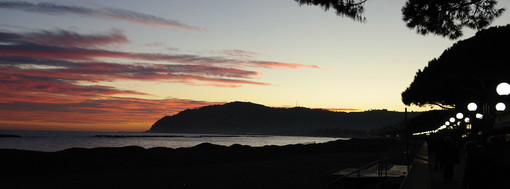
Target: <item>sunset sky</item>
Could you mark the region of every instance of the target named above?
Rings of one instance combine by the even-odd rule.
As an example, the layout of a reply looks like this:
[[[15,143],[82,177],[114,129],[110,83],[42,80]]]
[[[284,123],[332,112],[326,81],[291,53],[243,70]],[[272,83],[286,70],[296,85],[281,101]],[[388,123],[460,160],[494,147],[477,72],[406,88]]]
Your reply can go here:
[[[405,0],[368,0],[365,7],[366,23],[360,23],[314,6],[300,6],[293,0],[183,0],[179,1],[157,0],[146,1],[132,0],[62,0],[58,1],[0,1],[0,130],[7,129],[118,131],[145,131],[162,116],[174,114],[185,109],[234,101],[247,101],[274,107],[302,107],[352,111],[383,109],[403,111],[406,106],[401,102],[400,94],[412,81],[416,72],[457,41],[433,35],[423,36],[407,28],[402,20],[401,10]],[[500,0],[498,6],[508,9],[492,26],[510,24],[510,1]],[[477,31],[466,29],[461,40],[472,37]],[[427,110],[431,108],[407,107],[413,111]]]

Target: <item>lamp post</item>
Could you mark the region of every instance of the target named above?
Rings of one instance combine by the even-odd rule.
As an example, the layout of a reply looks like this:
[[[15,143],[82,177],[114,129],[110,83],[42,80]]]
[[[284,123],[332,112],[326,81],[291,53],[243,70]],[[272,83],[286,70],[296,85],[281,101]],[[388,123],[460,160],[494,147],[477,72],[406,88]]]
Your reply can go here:
[[[450,130],[455,128],[457,133],[461,132],[463,138],[469,136],[471,132],[484,131],[491,131],[493,124],[489,125],[487,121],[493,121],[499,115],[491,115],[491,108],[489,108],[489,102],[485,101],[483,104],[480,112],[475,112],[479,109],[479,105],[474,102],[468,103],[467,107],[468,111],[472,113],[476,119],[471,119],[469,114],[465,115],[460,112],[451,117],[441,126],[434,130],[426,131],[417,133],[413,133],[413,135],[420,135],[425,134],[436,133],[442,130]],[[499,96],[508,96],[510,93],[510,84],[503,82],[496,87],[496,91]],[[498,112],[502,112],[506,110],[506,104],[502,102],[495,103],[494,109]],[[477,119],[483,122],[477,127],[473,127],[474,123]]]
[[[473,102],[469,103],[467,106],[468,111],[475,113],[475,117],[478,119],[482,120],[482,126],[481,130],[489,130],[493,129],[492,126],[493,122],[490,126],[487,121],[494,121],[494,119],[498,116],[491,114],[493,109],[494,110],[498,112],[502,112],[506,110],[506,104],[500,101],[495,104],[496,105],[492,104],[494,107],[494,109],[490,108],[489,102],[485,102],[482,104],[481,111],[479,112],[475,112],[479,109],[477,104]],[[502,82],[496,87],[496,91],[499,96],[508,96],[510,93],[510,84],[506,83],[507,82]],[[492,119],[493,120],[488,120],[488,119]]]

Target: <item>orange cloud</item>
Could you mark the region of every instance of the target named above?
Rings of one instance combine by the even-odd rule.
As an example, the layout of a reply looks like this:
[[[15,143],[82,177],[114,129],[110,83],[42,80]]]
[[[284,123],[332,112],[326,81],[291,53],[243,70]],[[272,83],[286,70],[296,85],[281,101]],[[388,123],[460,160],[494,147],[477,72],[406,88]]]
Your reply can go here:
[[[154,100],[139,98],[121,98],[116,96],[137,96],[148,97],[147,93],[131,90],[122,90],[112,86],[96,85],[91,84],[107,81],[127,80],[144,81],[159,81],[186,84],[196,86],[227,87],[240,87],[246,85],[272,85],[251,80],[260,73],[245,68],[318,68],[317,66],[271,61],[263,61],[218,57],[208,57],[196,55],[182,55],[138,53],[105,50],[98,47],[113,44],[121,44],[129,42],[122,32],[117,30],[104,34],[86,35],[60,30],[55,32],[46,31],[29,33],[0,32],[0,116],[0,128],[38,129],[40,127],[53,128],[57,125],[64,129],[82,130],[87,127],[91,130],[123,129],[117,125],[137,125],[139,131],[148,129],[150,125],[164,115],[171,115],[186,109],[209,105],[215,103],[182,99],[172,99]],[[114,58],[141,61],[131,64],[99,61],[103,58]],[[239,54],[250,54],[247,52],[235,51]],[[144,63],[143,61],[156,61],[158,63]]]
[[[165,115],[172,115],[180,111],[208,105],[217,104],[209,102],[181,99],[170,99],[156,100],[133,98],[108,97],[104,99],[86,100],[80,102],[64,103],[13,102],[7,103],[0,102],[0,112],[3,116],[0,119],[0,128],[11,128],[16,125],[20,129],[33,129],[28,125],[20,123],[36,123],[39,125],[66,124],[69,130],[78,130],[82,125],[87,125],[89,130],[105,130],[112,129],[108,126],[128,124],[138,126],[134,128],[115,127],[121,130],[130,130],[143,131],[149,129],[153,123]]]
[[[326,109],[326,110],[338,112],[359,112],[364,110],[357,109],[343,108],[342,108],[330,108]]]

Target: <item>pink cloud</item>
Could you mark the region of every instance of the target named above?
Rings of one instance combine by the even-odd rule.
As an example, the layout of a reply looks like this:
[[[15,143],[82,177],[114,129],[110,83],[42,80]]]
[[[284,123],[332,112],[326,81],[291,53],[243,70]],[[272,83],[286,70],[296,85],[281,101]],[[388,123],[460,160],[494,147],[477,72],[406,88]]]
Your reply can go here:
[[[223,51],[224,54],[235,57],[247,58],[251,58],[259,55],[259,53],[252,52],[241,50],[227,50]]]
[[[247,68],[283,68],[287,69],[308,68],[317,69],[317,66],[283,62],[250,60],[246,58],[211,57],[185,54],[159,54],[113,51],[101,49],[102,46],[130,42],[119,29],[103,34],[86,35],[62,30],[53,32],[46,31],[27,33],[0,32],[0,97],[0,129],[9,123],[18,124],[34,123],[46,125],[56,124],[63,125],[95,124],[135,123],[140,126],[147,127],[163,115],[170,115],[186,109],[212,104],[208,102],[179,99],[152,100],[139,98],[134,96],[151,97],[146,93],[130,90],[123,90],[110,86],[100,85],[99,82],[124,80],[178,83],[196,86],[225,87],[240,87],[246,85],[272,85],[268,83],[253,81],[260,73]],[[125,64],[101,61],[102,58],[115,58],[140,62]],[[235,51],[238,56],[247,56],[251,52]],[[130,96],[133,98],[121,98],[117,96]]]
[[[123,64],[99,62],[83,62],[77,63],[65,61],[54,61],[50,59],[38,59],[11,57],[0,56],[0,66],[5,66],[0,72],[7,76],[13,76],[31,78],[36,78],[44,80],[59,80],[73,83],[78,81],[97,82],[104,81],[127,80],[156,81],[178,82],[198,85],[237,86],[244,84],[267,85],[269,84],[244,80],[250,78],[259,74],[259,73],[251,71],[237,69],[200,65],[178,65],[156,64]],[[29,65],[35,64],[42,66],[57,66],[56,68],[50,69],[31,68]],[[198,83],[196,81],[209,83],[210,84]],[[220,85],[223,83],[229,85]]]
[[[243,62],[243,64],[246,64],[251,66],[252,67],[272,68],[289,68],[293,69],[302,68],[307,68],[318,69],[321,67],[314,65],[297,64],[291,63],[287,63],[268,61],[250,61],[246,62]]]
[[[73,129],[102,130],[109,130],[102,127],[114,127],[118,130],[124,130],[143,131],[148,130],[153,123],[165,115],[172,115],[184,110],[218,103],[183,99],[165,99],[157,100],[133,98],[129,98],[109,97],[110,98],[84,100],[77,102],[60,103],[42,102],[21,102],[17,101],[8,103],[0,102],[0,114],[3,115],[0,119],[0,128],[23,129],[39,129],[43,124],[42,128],[55,127],[54,125],[64,125],[68,128]],[[86,123],[87,128],[80,128]],[[21,122],[21,126],[15,124]],[[54,129],[64,129],[61,127]],[[135,126],[134,129],[129,127]],[[25,123],[33,123],[28,125]]]
[[[133,91],[114,89],[116,88],[110,86],[92,85],[85,86],[73,84],[75,82],[69,82],[62,78],[48,77],[34,76],[18,74],[9,70],[4,69],[0,71],[0,90],[3,94],[0,102],[26,101],[27,102],[44,102],[51,101],[56,103],[73,101],[97,97],[101,97],[107,95],[117,95],[121,94],[128,95],[147,95],[144,93]]]
[[[219,64],[239,67],[242,66],[247,67],[270,68],[312,68],[316,69],[320,67],[313,65],[306,65],[302,64],[267,61],[251,61],[231,59],[216,57],[205,57],[194,55],[176,55],[160,54],[138,53],[133,53],[113,51],[93,49],[73,48],[67,48],[52,46],[45,46],[34,44],[24,44],[20,45],[0,46],[0,53],[8,55],[21,56],[27,56],[43,58],[48,58],[68,60],[91,60],[97,58],[108,58],[131,59],[157,61],[163,61],[171,63],[190,64]]]
[[[100,35],[83,35],[71,32],[63,31],[52,32],[46,31],[36,33],[22,34],[4,32],[0,32],[0,42],[4,42],[8,44],[0,45],[0,53],[5,55],[64,60],[93,60],[99,58],[113,58],[152,61],[160,61],[177,64],[210,65],[212,64],[233,67],[247,67],[270,68],[312,68],[316,69],[320,67],[313,65],[309,65],[271,61],[243,60],[219,57],[208,57],[204,56],[180,54],[181,55],[163,54],[139,53],[135,53],[116,51],[112,51],[94,48],[80,48],[83,47],[92,47],[114,43],[123,43],[128,41],[121,31],[115,30],[113,33]],[[235,51],[240,54],[245,54],[250,53],[243,51]]]

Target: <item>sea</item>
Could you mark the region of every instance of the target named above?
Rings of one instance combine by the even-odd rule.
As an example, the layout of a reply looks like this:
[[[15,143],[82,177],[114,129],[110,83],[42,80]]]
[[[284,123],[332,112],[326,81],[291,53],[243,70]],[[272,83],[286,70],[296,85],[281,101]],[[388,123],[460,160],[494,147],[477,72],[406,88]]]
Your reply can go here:
[[[115,132],[89,132],[67,131],[37,131],[15,130],[0,131],[0,135],[15,135],[21,137],[0,137],[0,149],[13,149],[50,152],[60,151],[71,148],[86,148],[109,147],[139,146],[146,148],[160,147],[177,148],[181,148],[192,147],[202,143],[210,143],[220,145],[229,146],[235,144],[247,145],[255,147],[270,145],[308,144],[313,143],[323,143],[335,140],[348,140],[348,138],[314,137],[304,136],[284,136],[262,135],[233,135],[211,134],[187,134],[175,133]]]

